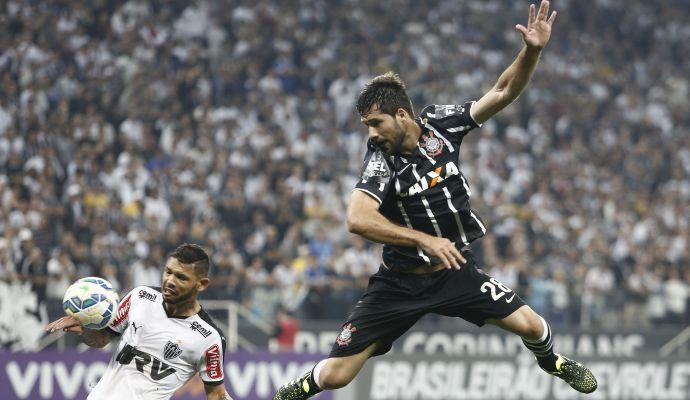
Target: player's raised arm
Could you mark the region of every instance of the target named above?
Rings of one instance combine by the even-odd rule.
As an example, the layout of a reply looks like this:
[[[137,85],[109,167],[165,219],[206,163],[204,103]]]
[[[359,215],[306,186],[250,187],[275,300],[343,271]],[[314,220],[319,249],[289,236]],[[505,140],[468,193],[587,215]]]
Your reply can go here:
[[[500,76],[492,89],[473,105],[470,112],[475,121],[480,124],[482,123],[514,101],[521,93],[529,81],[538,62],[542,50],[549,40],[551,33],[551,27],[556,17],[556,11],[553,11],[549,17],[549,1],[542,0],[538,11],[535,10],[534,4],[530,5],[527,27],[520,24],[516,25],[516,29],[522,36],[525,46],[514,61]]]

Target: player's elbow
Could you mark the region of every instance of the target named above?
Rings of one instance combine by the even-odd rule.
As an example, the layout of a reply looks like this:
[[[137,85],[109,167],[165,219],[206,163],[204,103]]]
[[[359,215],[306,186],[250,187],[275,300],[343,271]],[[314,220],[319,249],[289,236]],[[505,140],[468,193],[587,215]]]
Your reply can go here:
[[[511,86],[507,86],[503,87],[494,87],[494,108],[500,110],[504,108],[513,102],[519,95],[520,91],[511,90]]]
[[[348,231],[353,234],[362,235],[366,233],[368,229],[370,223],[372,219],[373,219],[371,215],[364,210],[360,208],[354,207],[348,207],[346,220]]]
[[[375,199],[360,191],[354,191],[347,208],[347,215],[346,220],[348,231],[354,234],[361,235],[365,235],[372,227],[378,216],[378,204]]]
[[[366,231],[365,223],[361,217],[362,216],[354,215],[354,213],[348,212],[347,219],[347,227],[349,232],[355,234],[360,235]]]

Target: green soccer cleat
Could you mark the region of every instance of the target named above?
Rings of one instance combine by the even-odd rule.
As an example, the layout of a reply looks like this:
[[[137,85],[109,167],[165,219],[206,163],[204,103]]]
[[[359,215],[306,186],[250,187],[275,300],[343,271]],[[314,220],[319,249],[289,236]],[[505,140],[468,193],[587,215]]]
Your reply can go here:
[[[594,392],[598,385],[595,377],[590,370],[583,365],[575,361],[569,359],[561,355],[555,354],[558,358],[556,362],[556,371],[554,372],[545,371],[552,375],[556,376],[562,379],[571,386],[571,387],[579,392],[588,394]]]
[[[311,387],[309,383],[311,371],[300,378],[292,381],[280,387],[274,396],[272,400],[305,400],[320,392],[322,389]]]

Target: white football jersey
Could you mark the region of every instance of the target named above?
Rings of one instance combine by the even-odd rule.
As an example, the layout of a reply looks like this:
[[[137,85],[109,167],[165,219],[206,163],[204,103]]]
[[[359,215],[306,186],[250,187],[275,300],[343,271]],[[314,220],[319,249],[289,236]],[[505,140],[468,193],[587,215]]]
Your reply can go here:
[[[203,308],[198,314],[188,317],[169,317],[163,305],[162,292],[158,289],[140,285],[127,294],[120,302],[115,320],[108,329],[121,338],[104,375],[90,393],[87,400],[129,400],[170,399],[174,392],[190,379],[198,372],[205,383],[222,384],[224,377],[223,368],[224,362],[225,338],[221,330],[217,328]]]

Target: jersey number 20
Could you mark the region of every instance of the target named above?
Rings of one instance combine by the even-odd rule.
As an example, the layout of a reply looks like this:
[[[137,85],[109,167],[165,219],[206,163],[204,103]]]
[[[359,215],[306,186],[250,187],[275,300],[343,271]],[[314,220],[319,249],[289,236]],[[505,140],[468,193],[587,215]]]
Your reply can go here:
[[[490,292],[491,296],[494,301],[498,301],[501,298],[507,293],[512,291],[512,290],[498,281],[494,278],[490,278],[489,282],[485,282],[481,285],[480,289],[482,293]]]

